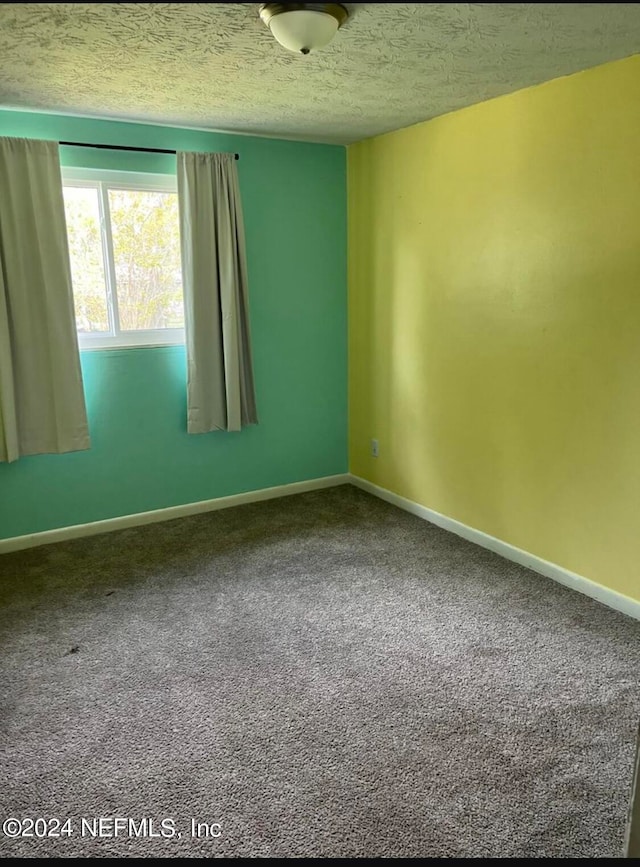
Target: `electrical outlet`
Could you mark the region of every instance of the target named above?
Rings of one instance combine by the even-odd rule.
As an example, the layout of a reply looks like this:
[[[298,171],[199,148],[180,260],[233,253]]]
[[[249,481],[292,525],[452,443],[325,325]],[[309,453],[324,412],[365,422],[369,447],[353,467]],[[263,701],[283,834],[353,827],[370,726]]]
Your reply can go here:
[[[379,444],[378,439],[373,438],[375,439],[371,439],[371,455],[376,458],[379,456]]]

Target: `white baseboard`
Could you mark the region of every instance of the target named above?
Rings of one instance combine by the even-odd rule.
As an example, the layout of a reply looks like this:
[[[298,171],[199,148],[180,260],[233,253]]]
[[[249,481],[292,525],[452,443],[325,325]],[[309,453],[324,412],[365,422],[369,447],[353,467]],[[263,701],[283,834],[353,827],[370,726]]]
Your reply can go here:
[[[0,554],[52,543],[99,534],[251,503],[333,487],[349,483],[402,509],[542,575],[592,598],[609,607],[640,621],[640,602],[512,545],[349,473],[345,473],[191,503],[56,529],[0,540]]]
[[[350,474],[340,474],[242,493],[224,497],[190,503],[83,524],[76,525],[0,540],[0,554],[42,545],[163,521],[270,499],[308,492],[350,483],[351,479]]]
[[[530,569],[563,585],[575,590],[633,618],[640,620],[640,602],[601,585],[591,580],[512,545],[394,493],[357,476],[351,475],[350,480],[353,485],[415,515],[478,545]]]

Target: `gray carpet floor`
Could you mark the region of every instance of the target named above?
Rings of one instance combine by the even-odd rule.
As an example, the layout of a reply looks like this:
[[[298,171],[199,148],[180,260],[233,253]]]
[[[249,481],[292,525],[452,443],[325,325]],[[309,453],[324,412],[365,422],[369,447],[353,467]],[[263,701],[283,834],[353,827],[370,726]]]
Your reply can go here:
[[[640,624],[352,488],[346,486],[4,555],[1,559],[2,708],[0,817],[71,819],[61,837],[0,838],[1,855],[61,857],[296,856],[471,857],[504,856],[621,856],[640,705]],[[191,837],[191,818],[210,825],[215,837]],[[137,825],[113,826],[112,817],[132,818]],[[102,827],[81,822],[105,816]],[[57,827],[51,823],[34,830],[48,834]]]

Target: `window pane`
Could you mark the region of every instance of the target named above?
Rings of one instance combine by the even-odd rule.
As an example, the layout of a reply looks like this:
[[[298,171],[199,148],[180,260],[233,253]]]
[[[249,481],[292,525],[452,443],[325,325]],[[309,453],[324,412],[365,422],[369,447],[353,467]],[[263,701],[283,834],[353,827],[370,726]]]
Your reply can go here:
[[[184,323],[177,194],[168,192],[109,189],[109,195],[118,305],[121,331],[134,330],[183,327]]]
[[[109,323],[104,264],[100,228],[99,200],[97,188],[64,186],[64,198],[71,267],[77,330],[81,333],[93,332],[109,332]]]

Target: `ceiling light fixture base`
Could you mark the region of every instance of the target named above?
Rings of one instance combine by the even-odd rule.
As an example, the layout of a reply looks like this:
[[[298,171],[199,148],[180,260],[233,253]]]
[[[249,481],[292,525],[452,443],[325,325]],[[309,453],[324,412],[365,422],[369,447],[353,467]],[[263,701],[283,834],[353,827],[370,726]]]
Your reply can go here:
[[[330,42],[339,28],[348,18],[348,10],[340,4],[322,3],[262,3],[259,12],[262,21],[268,26],[276,40],[288,50],[305,55],[325,46]]]

